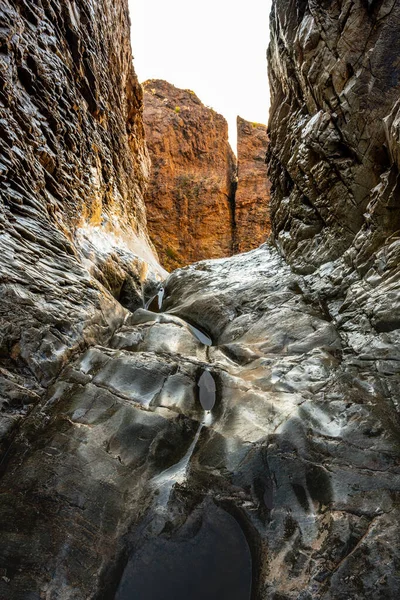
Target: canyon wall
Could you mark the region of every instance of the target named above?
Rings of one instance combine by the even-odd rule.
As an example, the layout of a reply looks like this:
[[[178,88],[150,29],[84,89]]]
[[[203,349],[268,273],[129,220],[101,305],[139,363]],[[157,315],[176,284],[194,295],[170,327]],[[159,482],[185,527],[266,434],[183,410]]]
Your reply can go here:
[[[273,238],[277,248],[297,274],[298,292],[303,300],[333,325],[340,338],[335,386],[338,396],[329,386],[323,388],[322,402],[350,400],[342,415],[349,409],[359,423],[357,430],[365,439],[352,442],[365,451],[365,461],[357,462],[348,450],[340,457],[333,458],[332,446],[320,429],[321,445],[313,438],[311,421],[306,422],[308,448],[316,452],[312,461],[324,466],[334,493],[328,509],[327,546],[323,542],[316,552],[306,551],[313,565],[304,582],[298,546],[281,555],[273,565],[282,575],[265,584],[276,590],[279,597],[292,598],[396,598],[399,584],[398,568],[400,555],[398,517],[400,486],[398,475],[398,453],[400,394],[399,344],[400,336],[399,234],[400,230],[399,159],[399,98],[400,4],[392,0],[366,1],[274,0],[271,15],[271,43],[268,54],[271,86],[270,139],[268,162],[271,181],[271,214]],[[393,459],[390,481],[377,481],[378,473],[366,457],[379,448],[379,461],[389,454]],[[357,500],[350,488],[345,499],[339,488],[352,473],[360,481],[352,490],[363,490]],[[353,419],[348,414],[331,439],[347,446],[345,430]],[[353,531],[353,541],[339,542],[343,527]],[[378,428],[363,428],[365,409]],[[306,487],[311,493],[314,486],[321,487],[318,476],[312,476]],[[363,536],[355,533],[365,517],[370,522]],[[369,491],[362,481],[366,473],[376,492]],[[340,482],[333,473],[340,463]],[[376,493],[372,509],[365,504]],[[318,393],[313,393],[312,403],[318,405]],[[383,448],[389,439],[389,453]],[[324,554],[320,567],[315,567]]]
[[[238,170],[238,181],[235,199],[235,251],[240,252],[246,252],[257,247],[265,242],[270,233],[271,226],[269,213],[270,191],[270,184],[266,162],[266,155],[268,144],[267,127],[262,124],[247,121],[238,116],[237,121],[237,148]]]
[[[73,353],[95,340],[100,341],[125,314],[114,297],[133,308],[141,304],[141,283],[149,262],[155,273],[159,267],[147,236],[143,194],[149,166],[141,114],[142,92],[133,70],[129,34],[128,4],[124,1],[99,0],[95,2],[66,0],[29,2],[22,0],[1,0],[0,5],[0,195],[0,292],[1,296],[0,335],[0,377],[3,414],[1,433],[5,434],[38,398]]]
[[[271,214],[276,245],[296,271],[308,275],[310,295],[324,305],[331,318],[337,318],[349,332],[357,324],[357,338],[349,335],[348,343],[352,351],[370,356],[368,348],[377,344],[377,333],[382,345],[395,344],[400,326],[400,297],[398,280],[400,216],[399,174],[400,162],[399,109],[400,81],[398,71],[400,6],[391,0],[342,2],[296,2],[280,0],[274,2],[271,17],[271,41],[269,56],[272,102],[270,124],[269,171],[272,182]],[[400,405],[399,392],[392,379],[394,404]],[[391,373],[397,382],[397,368]],[[351,326],[347,314],[351,313]]]
[[[272,180],[272,225],[275,242],[245,254],[197,263],[169,275],[160,314],[141,307],[148,293],[146,277],[161,277],[146,232],[142,197],[148,166],[141,122],[141,94],[131,67],[127,5],[124,0],[42,0],[35,2],[0,0],[2,154],[1,159],[0,265],[1,271],[0,387],[2,444],[0,462],[0,597],[9,600],[203,599],[260,600],[397,600],[400,583],[400,451],[399,447],[400,355],[397,212],[397,120],[393,89],[397,84],[397,51],[400,16],[396,2],[277,0],[273,4],[270,67],[273,86],[268,170]],[[337,74],[347,81],[340,93]],[[185,110],[175,105],[174,116]]]
[[[236,170],[236,161],[228,140],[228,128],[226,120],[212,109],[203,105],[193,91],[179,89],[163,80],[149,80],[144,85],[144,121],[147,141],[152,163],[152,173],[146,198],[149,234],[158,251],[163,266],[170,270],[198,260],[232,255],[233,247],[233,204]]]
[[[277,0],[273,4],[269,55],[272,104],[269,128],[271,137],[269,165],[273,188],[271,210],[275,241],[290,263],[303,272],[312,270],[322,263],[334,260],[346,252],[347,261],[364,272],[372,265],[374,252],[400,228],[398,195],[399,155],[399,97],[400,85],[397,60],[400,49],[398,30],[400,7],[395,0],[309,1]]]

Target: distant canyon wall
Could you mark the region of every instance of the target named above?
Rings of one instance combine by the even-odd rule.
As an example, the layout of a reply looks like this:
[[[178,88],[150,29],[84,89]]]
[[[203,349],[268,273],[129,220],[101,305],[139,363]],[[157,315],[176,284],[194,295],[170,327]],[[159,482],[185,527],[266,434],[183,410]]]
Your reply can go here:
[[[261,124],[247,121],[238,116],[237,121],[237,147],[238,169],[238,183],[235,198],[235,251],[240,252],[245,252],[253,249],[265,242],[270,233],[271,228],[269,211],[270,195],[270,183],[266,161],[266,153],[268,146],[267,126]]]
[[[147,143],[152,161],[152,172],[146,200],[149,233],[156,247],[163,265],[170,270],[198,260],[232,255],[233,249],[233,205],[236,171],[236,160],[228,141],[228,126],[224,117],[204,105],[192,91],[179,89],[163,80],[149,80],[144,85],[144,119]]]
[[[265,158],[268,142],[265,126],[238,119],[238,164],[229,144],[227,121],[211,108],[205,106],[192,91],[179,89],[167,82],[160,80],[150,80],[144,84],[144,118],[147,142],[152,164],[150,183],[146,196],[147,217],[150,236],[157,249],[162,264],[169,270],[200,260],[230,256],[234,253],[250,250],[265,242],[269,233],[269,187]]]

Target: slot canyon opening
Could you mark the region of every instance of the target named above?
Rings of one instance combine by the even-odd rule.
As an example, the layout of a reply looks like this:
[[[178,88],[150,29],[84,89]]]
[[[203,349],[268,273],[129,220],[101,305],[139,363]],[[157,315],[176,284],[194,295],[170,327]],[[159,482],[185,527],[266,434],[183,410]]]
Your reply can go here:
[[[243,10],[234,10],[226,0],[216,4],[206,0],[196,14],[196,27],[193,27],[193,16],[181,0],[175,6],[173,17],[167,6],[159,0],[150,6],[139,0],[130,0],[134,65],[143,89],[143,115],[146,141],[151,161],[150,177],[145,198],[149,235],[156,249],[161,264],[168,272],[202,260],[227,257],[256,248],[268,240],[271,230],[269,210],[270,184],[265,160],[269,142],[266,126],[269,108],[269,90],[265,56],[268,43],[268,24],[271,0],[252,0]],[[152,23],[152,37],[144,34],[148,21]],[[241,39],[241,44],[231,44],[232,38]]]
[[[135,57],[135,69],[142,83],[144,129],[151,167],[145,199],[148,231],[161,265],[169,272],[202,260],[223,258],[254,249],[267,241],[271,229],[269,212],[270,190],[266,161],[269,140],[267,130],[269,95],[265,54],[268,43],[266,28],[261,27],[260,22],[268,23],[270,2],[251,0],[245,11],[235,13],[226,1],[216,6],[209,0],[204,3],[195,27],[186,6],[179,0],[173,15],[161,1],[149,8],[140,0],[129,0],[132,17],[132,44]],[[255,594],[256,567],[242,526],[231,512],[208,498],[197,517],[197,525],[193,527],[191,515],[185,524],[144,542],[129,558],[115,596],[116,600],[200,599],[206,597],[212,600],[228,597],[232,600],[250,600]],[[170,493],[184,483],[189,462],[203,438],[201,431],[221,416],[221,378],[204,366],[197,374],[195,396],[205,414],[191,445],[178,463],[156,477],[153,483],[159,490],[158,502],[168,510]],[[143,310],[155,316],[142,314],[141,319],[163,320],[171,307],[165,300],[165,281],[143,298]],[[213,345],[213,338],[199,324],[184,317],[193,336],[207,348]],[[219,19],[218,35],[211,35],[206,49],[202,42],[205,32]],[[246,33],[251,41],[243,42],[241,52],[230,43],[236,32],[236,38]],[[143,32],[151,20],[153,44]],[[226,32],[229,40],[223,45],[221,31]],[[243,57],[244,46],[255,54]],[[257,12],[259,19],[255,26],[252,12]],[[224,55],[223,47],[230,48],[231,56]],[[252,69],[257,62],[258,74]],[[155,52],[161,45],[163,53]],[[237,86],[238,78],[245,83]]]

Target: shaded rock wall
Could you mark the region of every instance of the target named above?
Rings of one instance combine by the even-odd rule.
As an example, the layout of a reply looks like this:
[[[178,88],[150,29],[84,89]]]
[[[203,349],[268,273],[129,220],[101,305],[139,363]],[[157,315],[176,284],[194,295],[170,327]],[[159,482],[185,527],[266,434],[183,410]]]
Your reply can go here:
[[[400,244],[399,152],[398,120],[400,83],[398,72],[400,5],[390,0],[375,2],[352,1],[318,2],[296,2],[281,0],[274,2],[271,18],[271,45],[269,51],[272,103],[270,124],[269,171],[272,182],[271,212],[275,242],[282,253],[298,272],[311,274],[307,277],[310,294],[346,332],[348,346],[351,351],[373,361],[377,371],[383,368],[379,363],[383,350],[395,345],[400,325],[400,301],[399,278]],[[387,384],[393,395],[392,401],[399,407],[397,384],[398,369],[395,362]]]
[[[191,90],[182,90],[162,80],[149,80],[144,85],[144,119],[147,143],[152,161],[152,174],[146,197],[149,234],[158,251],[162,263],[168,270],[202,259],[229,256],[233,250],[233,198],[235,186],[236,161],[228,140],[228,129],[226,120],[212,109],[205,106]]]
[[[238,116],[237,121],[237,147],[238,169],[238,181],[235,199],[235,250],[239,252],[245,252],[255,248],[266,241],[271,229],[269,212],[270,190],[270,183],[265,158],[268,145],[267,127],[262,124],[249,122]]]
[[[364,272],[370,267],[373,255],[387,238],[399,230],[399,98],[400,86],[398,60],[400,45],[398,33],[400,6],[395,0],[366,1],[360,0],[313,1],[277,0],[273,3],[269,55],[272,104],[269,128],[271,137],[269,165],[273,188],[271,210],[275,241],[292,265],[303,271],[311,270],[326,261],[335,259],[348,250],[348,261]]]
[[[272,99],[270,123],[269,174],[272,182],[271,213],[274,239],[277,247],[299,275],[297,281],[302,298],[332,324],[340,337],[341,347],[338,357],[341,383],[353,381],[361,396],[342,390],[336,398],[349,398],[348,408],[362,421],[360,400],[372,416],[378,410],[376,439],[399,439],[400,377],[398,346],[400,333],[399,244],[399,175],[397,121],[399,89],[398,71],[400,6],[394,1],[365,2],[357,0],[328,2],[276,0],[272,8],[269,59]],[[366,549],[359,542],[334,565],[326,562],[321,572],[307,577],[306,585],[296,586],[297,570],[289,568],[282,581],[274,584],[287,598],[372,598],[376,592],[385,598],[396,598],[398,585],[399,548],[393,537],[386,560],[379,552],[372,560],[384,530],[398,537],[397,509],[400,491],[396,485],[390,490],[395,503],[383,510],[386,524],[382,529],[378,519],[368,527]],[[357,528],[366,512],[351,509],[352,501],[349,497],[335,509],[335,499],[329,504],[329,513],[341,521],[345,514],[356,516]],[[379,514],[388,485],[378,484],[374,511]],[[360,481],[372,466],[357,464],[350,459],[349,464]],[[327,534],[334,557],[336,540],[331,527]],[[311,495],[319,479],[312,477],[307,485]],[[329,462],[320,457],[319,462],[331,473]],[[390,573],[381,576],[386,564],[390,566]],[[364,447],[368,454],[374,444],[368,442]],[[398,466],[398,445],[394,452]],[[317,402],[318,394],[313,394],[312,401]],[[344,430],[336,432],[342,440]],[[383,458],[386,454],[382,447],[379,453]],[[359,429],[371,435],[371,429]],[[371,391],[376,399],[367,398]]]
[[[145,261],[157,265],[147,234],[143,194],[148,168],[141,113],[142,93],[133,70],[129,36],[128,2],[107,0],[47,1],[1,0],[0,5],[0,255],[0,293],[1,297],[0,332],[0,395],[3,409],[2,432],[7,431],[54,377],[72,354],[87,344],[102,340],[124,316],[122,307],[113,300],[113,296],[136,308],[140,299],[140,279],[145,276]]]

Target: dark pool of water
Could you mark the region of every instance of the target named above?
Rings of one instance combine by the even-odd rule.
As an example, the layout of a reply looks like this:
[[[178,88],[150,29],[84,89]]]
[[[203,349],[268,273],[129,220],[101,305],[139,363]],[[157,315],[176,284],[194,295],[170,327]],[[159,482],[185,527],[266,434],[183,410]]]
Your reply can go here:
[[[196,527],[184,527],[171,538],[161,537],[147,541],[131,558],[126,567],[114,600],[250,600],[252,581],[252,562],[249,547],[243,532],[237,521],[229,513],[212,504],[204,510]]]

